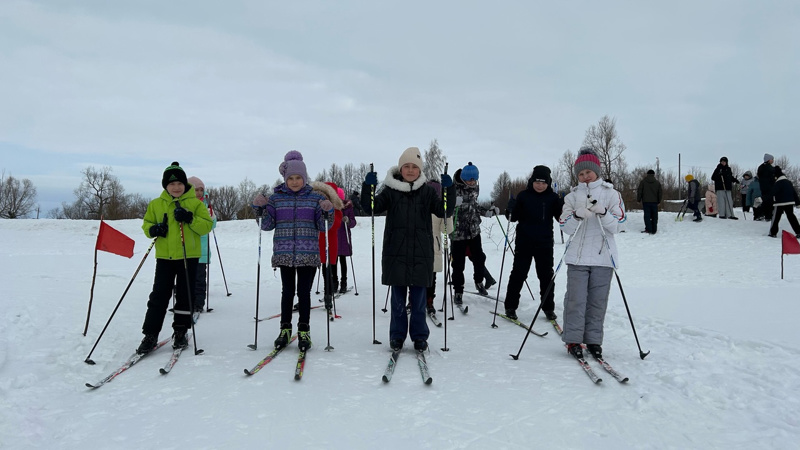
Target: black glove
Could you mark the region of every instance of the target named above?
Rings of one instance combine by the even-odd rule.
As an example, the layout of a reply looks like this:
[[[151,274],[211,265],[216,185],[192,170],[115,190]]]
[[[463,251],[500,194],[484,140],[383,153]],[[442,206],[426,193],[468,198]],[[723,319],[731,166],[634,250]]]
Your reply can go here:
[[[168,225],[165,223],[160,223],[151,226],[149,230],[150,237],[162,237],[166,238],[168,231]]]
[[[378,183],[377,177],[377,173],[375,172],[369,172],[365,177],[365,184],[372,186],[376,186]]]
[[[512,212],[516,205],[516,200],[515,198],[511,198],[508,202],[507,207],[505,211],[505,215],[507,219],[509,219]]]
[[[179,206],[177,206],[174,212],[174,217],[177,222],[182,222],[187,224],[191,224],[193,220],[193,213]]]

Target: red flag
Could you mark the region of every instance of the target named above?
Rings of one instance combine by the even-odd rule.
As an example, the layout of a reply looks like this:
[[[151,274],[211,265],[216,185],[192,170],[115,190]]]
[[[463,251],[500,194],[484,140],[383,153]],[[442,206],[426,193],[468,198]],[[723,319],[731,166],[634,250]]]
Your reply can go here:
[[[796,237],[790,233],[783,229],[782,234],[782,254],[800,254],[800,243]]]
[[[131,258],[133,255],[135,241],[119,231],[108,225],[101,219],[100,227],[96,243],[96,249]]]

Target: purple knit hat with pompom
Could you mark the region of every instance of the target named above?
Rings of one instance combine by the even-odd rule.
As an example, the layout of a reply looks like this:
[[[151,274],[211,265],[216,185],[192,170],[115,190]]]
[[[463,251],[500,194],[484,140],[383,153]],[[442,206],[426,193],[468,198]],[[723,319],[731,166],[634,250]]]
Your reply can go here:
[[[308,177],[306,167],[304,163],[302,154],[299,151],[293,150],[287,153],[284,158],[284,162],[280,163],[279,170],[280,174],[284,177],[284,181],[293,175],[298,175],[302,177],[304,183],[308,184]]]

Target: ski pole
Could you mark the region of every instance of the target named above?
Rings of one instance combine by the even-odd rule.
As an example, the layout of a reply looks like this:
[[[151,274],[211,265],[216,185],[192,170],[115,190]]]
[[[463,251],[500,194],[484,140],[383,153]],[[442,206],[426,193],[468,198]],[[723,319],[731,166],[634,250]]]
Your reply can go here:
[[[504,244],[504,250],[503,255],[501,261],[501,270],[498,282],[496,301],[493,320],[491,326],[493,328],[497,328],[496,321],[497,314],[499,303],[500,289],[501,291],[503,273],[505,256],[506,256],[507,250],[510,245],[506,232],[504,231],[503,233],[505,237]],[[498,222],[502,230],[502,225],[497,217]],[[510,220],[507,219],[507,223],[508,223],[510,227]]]
[[[320,294],[319,287],[320,278],[322,271],[321,269],[319,273],[318,271],[318,275],[316,289],[315,294]]]
[[[257,220],[259,228],[258,248],[257,269],[256,293],[255,300],[255,317],[258,319],[259,315],[260,281],[260,269],[262,242],[262,237],[261,220]],[[257,350],[258,320],[256,320],[255,325],[254,340],[254,344],[248,344],[248,347],[253,350]]]
[[[186,286],[187,300],[187,304],[189,307],[190,311],[179,311],[176,306],[174,313],[179,314],[189,315],[190,327],[192,331],[194,350],[195,355],[201,354],[204,350],[197,348],[197,343],[195,327],[192,318],[191,304],[192,300],[192,292],[189,274],[187,257],[183,222],[179,222],[180,226],[181,241],[183,254],[183,261]],[[177,198],[175,202],[177,208],[181,207]]]
[[[351,265],[351,270],[353,278],[354,284],[355,294],[353,294],[357,296],[359,295],[357,287],[357,283],[356,281],[354,265],[352,257],[352,245],[350,233],[350,228],[346,228],[345,230],[345,234],[347,239],[347,242],[350,247],[351,251],[350,259]]]
[[[447,318],[447,304],[448,282],[449,265],[448,256],[448,249],[447,212],[447,188],[442,186],[443,203],[444,213],[444,229],[445,233],[444,242],[444,251],[443,255],[445,264],[444,271],[444,282],[443,305],[443,317]],[[449,351],[447,344],[447,324],[448,320],[444,320],[444,347],[441,348],[442,351]],[[447,174],[449,163],[445,163],[444,174]]]
[[[374,214],[375,198],[375,185],[370,186],[371,205],[370,210],[371,220],[372,252],[372,295],[373,303],[372,307],[373,337],[373,344],[381,344],[381,342],[376,339],[376,303],[375,280],[376,273],[375,268],[375,218]],[[370,173],[374,172],[374,164],[370,162]],[[388,300],[388,293],[387,295],[387,302]]]
[[[382,310],[383,314],[384,313],[388,312],[388,304],[390,289],[392,287],[388,286],[387,287],[387,291],[385,303],[384,307]]]
[[[555,280],[571,244],[584,222],[580,220],[575,230],[567,241],[564,252],[554,272],[545,294],[545,298],[548,296],[554,287]],[[528,329],[517,354],[509,354],[514,360],[518,359],[525,344],[530,334],[536,319],[542,308],[542,303],[540,303]]]
[[[226,296],[231,296],[232,294],[228,289],[226,278],[224,271],[224,268],[222,263],[221,254],[219,250],[217,239],[214,230],[212,230],[212,234],[214,238],[215,242],[215,246],[217,251],[224,283],[224,284],[226,291]]]
[[[86,364],[94,365],[95,363],[90,357],[104,334],[114,316],[121,304],[132,284],[138,274],[150,252],[154,246],[158,237],[156,237],[149,246],[140,263],[134,273],[112,313],[101,332],[91,350],[84,361]]]
[[[211,259],[210,252],[210,239],[207,233],[205,236],[201,237],[201,239],[206,238],[206,244],[207,251],[206,260],[207,258],[206,265],[205,283],[206,285],[205,298],[206,312],[210,312],[214,310],[210,306],[210,263]],[[204,197],[208,203],[208,208],[213,222],[215,220],[212,206],[210,204],[209,195],[207,192]]]
[[[639,351],[639,355],[642,360],[650,353],[650,351],[644,352],[643,351],[639,342],[629,307],[621,282],[620,278],[617,272],[617,267],[604,229],[599,216],[597,216],[604,242],[612,264],[612,268],[620,289],[620,291],[629,319],[632,329]]]
[[[335,349],[330,343],[330,322],[333,318],[331,309],[333,300],[333,294],[329,294],[327,289],[325,287],[330,287],[331,280],[330,271],[329,249],[328,228],[328,212],[323,212],[325,227],[326,231],[324,232],[325,240],[325,252],[326,264],[322,266],[326,272],[325,274],[326,280],[324,289],[325,293],[324,294],[325,308],[330,320],[326,320],[327,334],[327,345],[324,350],[329,351]]]

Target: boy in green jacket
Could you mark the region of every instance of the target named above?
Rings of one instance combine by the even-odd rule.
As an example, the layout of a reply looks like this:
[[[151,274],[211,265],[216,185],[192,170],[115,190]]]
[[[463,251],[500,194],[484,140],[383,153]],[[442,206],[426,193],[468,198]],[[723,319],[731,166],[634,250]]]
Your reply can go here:
[[[146,314],[142,330],[144,337],[137,351],[141,355],[153,350],[158,341],[158,335],[161,330],[173,290],[176,286],[176,302],[174,306],[173,331],[173,348],[184,348],[188,346],[187,331],[191,325],[192,316],[191,297],[191,287],[187,285],[187,280],[195,280],[198,261],[201,255],[201,237],[211,231],[213,223],[208,211],[203,202],[196,198],[193,186],[188,183],[186,175],[178,162],[174,162],[163,172],[162,183],[163,191],[160,196],[150,202],[144,217],[142,228],[147,238],[156,238],[156,265],[153,289],[149,297]]]

